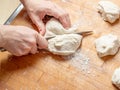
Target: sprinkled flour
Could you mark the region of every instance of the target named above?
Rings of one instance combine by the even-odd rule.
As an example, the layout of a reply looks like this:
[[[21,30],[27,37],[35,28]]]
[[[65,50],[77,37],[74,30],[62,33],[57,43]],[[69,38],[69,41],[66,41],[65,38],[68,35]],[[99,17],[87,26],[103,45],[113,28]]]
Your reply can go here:
[[[66,56],[62,57],[66,60],[69,60],[70,65],[81,70],[82,71],[89,74],[90,73],[89,69],[90,67],[89,63],[90,59],[84,54],[81,53],[79,49],[77,52],[72,55],[68,56]]]

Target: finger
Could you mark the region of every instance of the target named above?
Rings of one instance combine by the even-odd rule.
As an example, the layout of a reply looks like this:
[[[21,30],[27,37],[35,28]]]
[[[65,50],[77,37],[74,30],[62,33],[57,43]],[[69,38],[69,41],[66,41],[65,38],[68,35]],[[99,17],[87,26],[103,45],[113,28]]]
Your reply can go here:
[[[24,50],[17,48],[17,50],[13,52],[11,52],[12,54],[16,56],[21,56],[26,55],[30,52],[28,50]]]
[[[67,29],[71,27],[71,22],[68,14],[64,14],[66,15],[61,15],[59,18],[59,20],[62,24],[64,28],[68,28]]]
[[[43,20],[46,14],[45,11],[41,11],[43,12],[40,12],[39,16],[41,21],[42,20]]]
[[[56,4],[54,4],[56,8],[52,10],[54,11],[52,12],[56,13],[53,15],[57,15],[53,17],[56,17],[58,20],[59,18],[59,20],[65,29],[66,28],[70,28],[71,27],[71,23],[69,15],[64,9]]]
[[[30,15],[30,17],[33,22],[37,27],[41,35],[44,35],[45,33],[45,26],[43,22],[42,21],[41,19],[40,21],[40,17],[36,15]]]
[[[46,39],[42,36],[39,34],[37,36],[37,40],[38,48],[41,49],[46,49],[48,45],[48,43]]]
[[[22,56],[21,47],[20,49],[19,44],[13,45],[14,42],[7,42],[9,43],[9,47],[8,45],[4,45],[6,46],[4,47],[7,51],[16,56]]]
[[[35,43],[31,49],[30,53],[32,54],[36,54],[37,52],[37,45]]]
[[[40,20],[39,23],[40,27],[41,25],[40,29],[42,30],[39,31],[42,36],[44,36],[44,35],[46,31],[45,26],[42,20]]]
[[[18,56],[22,56],[22,53],[20,49],[18,48],[20,47],[14,46],[16,47],[12,47],[9,45],[11,47],[4,48],[13,55]]]
[[[66,28],[70,28],[71,27],[71,23],[70,19],[69,14],[64,11],[62,11],[64,10],[56,6],[57,7],[51,10],[53,11],[47,11],[47,15],[53,16],[58,19],[59,19],[59,20],[65,29]]]
[[[26,43],[22,43],[22,45],[18,45],[19,47],[19,56],[25,55],[29,54],[31,49],[30,45],[29,45]]]

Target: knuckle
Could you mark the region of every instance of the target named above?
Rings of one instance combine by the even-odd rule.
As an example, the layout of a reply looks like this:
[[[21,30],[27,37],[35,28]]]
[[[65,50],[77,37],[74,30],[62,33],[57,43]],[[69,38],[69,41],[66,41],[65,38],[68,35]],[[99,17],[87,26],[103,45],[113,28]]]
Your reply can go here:
[[[60,14],[59,18],[63,18],[66,17],[64,18],[69,17],[69,14],[65,12],[61,14]]]
[[[32,40],[30,41],[31,47],[35,45],[36,44],[36,40]]]

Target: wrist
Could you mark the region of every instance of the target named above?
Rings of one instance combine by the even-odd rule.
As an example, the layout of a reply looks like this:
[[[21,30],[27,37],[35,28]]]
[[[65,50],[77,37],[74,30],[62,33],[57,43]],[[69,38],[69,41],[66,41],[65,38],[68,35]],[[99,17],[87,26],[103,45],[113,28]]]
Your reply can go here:
[[[27,11],[31,10],[33,6],[34,4],[35,6],[37,2],[38,3],[42,1],[47,1],[45,0],[20,0],[20,1],[24,6],[26,10],[27,8]]]
[[[21,3],[25,6],[26,6],[26,2],[28,2],[28,0],[20,0]]]
[[[0,25],[0,47],[4,47],[4,43],[3,34],[4,25]]]
[[[35,11],[32,9],[32,5],[34,2],[34,0],[20,0],[20,1],[23,5],[27,12],[31,11]]]

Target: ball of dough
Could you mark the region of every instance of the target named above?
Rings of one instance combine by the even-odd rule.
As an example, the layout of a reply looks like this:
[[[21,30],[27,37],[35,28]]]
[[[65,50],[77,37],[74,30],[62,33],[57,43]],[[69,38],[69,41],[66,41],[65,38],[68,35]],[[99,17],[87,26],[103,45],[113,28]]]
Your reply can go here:
[[[109,55],[115,55],[117,52],[120,46],[120,43],[118,37],[114,35],[110,34],[107,35],[99,37],[101,38],[96,39],[95,44],[97,52],[99,56],[99,57],[103,57]]]
[[[120,89],[120,68],[117,68],[114,72],[112,78],[112,83],[117,87]]]
[[[101,0],[98,4],[98,11],[100,12],[103,19],[103,20],[107,21],[111,23],[113,23],[118,19],[119,19],[120,14],[120,10],[118,6],[111,2],[106,0]]]
[[[74,27],[74,26],[70,28],[67,30],[65,29],[59,21],[53,18],[47,22],[46,27],[46,32],[45,37],[48,37],[57,35],[61,35],[66,34],[75,33],[77,29],[77,27]]]
[[[49,40],[48,41],[48,47],[49,51],[53,53],[53,54],[62,55],[69,55],[75,53],[78,48],[80,45],[82,38],[82,36],[77,34],[65,34],[63,35],[57,35],[56,37]]]

